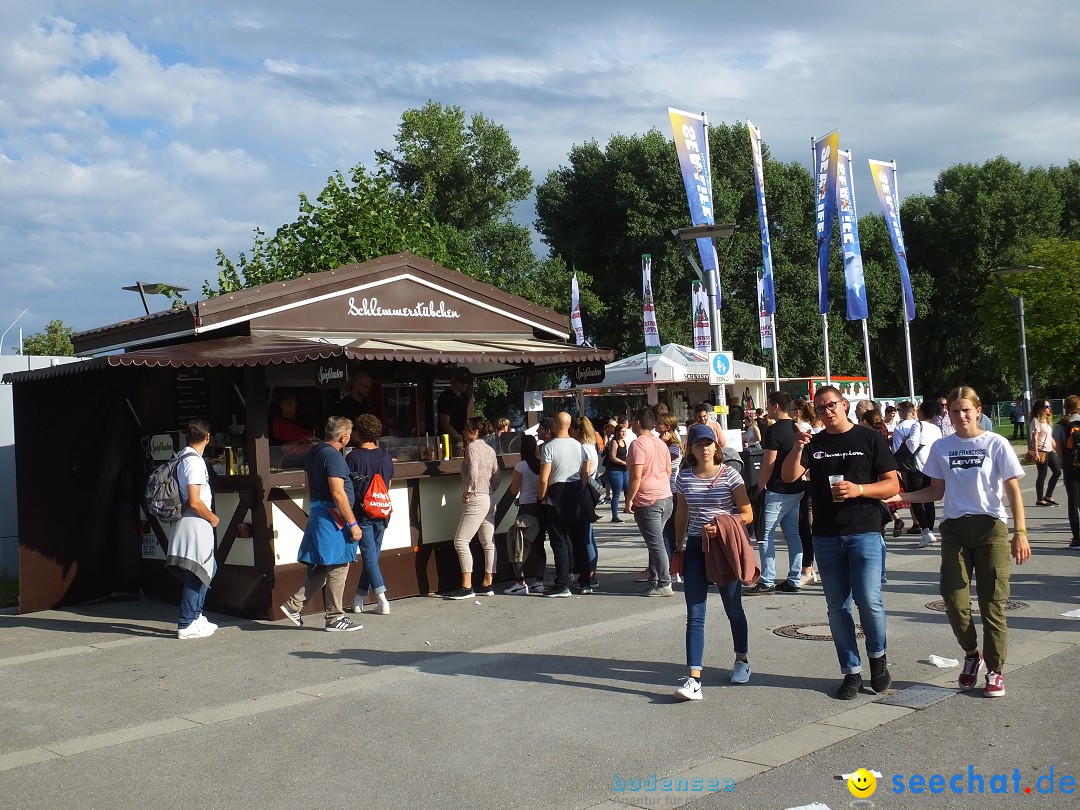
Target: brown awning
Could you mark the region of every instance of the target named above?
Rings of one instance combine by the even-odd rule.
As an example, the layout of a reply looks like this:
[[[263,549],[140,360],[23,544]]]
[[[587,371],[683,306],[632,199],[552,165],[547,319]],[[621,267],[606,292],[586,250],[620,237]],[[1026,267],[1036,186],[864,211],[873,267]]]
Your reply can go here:
[[[576,346],[563,342],[521,338],[461,339],[364,339],[342,344],[276,336],[238,336],[140,350],[96,358],[81,362],[5,375],[4,382],[21,382],[67,376],[107,367],[133,366],[187,368],[194,367],[232,367],[296,363],[342,357],[358,361],[393,361],[431,364],[444,363],[469,366],[476,374],[505,372],[517,367],[552,368],[584,363],[606,363],[614,359],[612,350]]]

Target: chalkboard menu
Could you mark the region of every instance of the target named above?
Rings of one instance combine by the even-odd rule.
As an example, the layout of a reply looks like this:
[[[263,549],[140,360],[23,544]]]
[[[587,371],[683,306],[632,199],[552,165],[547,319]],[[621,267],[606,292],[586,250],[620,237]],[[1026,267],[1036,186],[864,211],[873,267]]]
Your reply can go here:
[[[188,422],[197,418],[209,419],[209,408],[207,382],[203,373],[191,370],[185,370],[177,374],[175,383],[174,398],[178,428],[182,431],[186,430]]]

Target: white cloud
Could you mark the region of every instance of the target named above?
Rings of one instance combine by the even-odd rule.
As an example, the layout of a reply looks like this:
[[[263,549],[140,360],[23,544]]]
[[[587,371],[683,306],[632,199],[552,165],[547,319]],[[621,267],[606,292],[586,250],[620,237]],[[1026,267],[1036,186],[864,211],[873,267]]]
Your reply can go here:
[[[0,184],[12,204],[1,210],[0,322],[31,306],[25,322],[32,332],[57,316],[81,330],[139,313],[138,301],[118,291],[121,285],[158,275],[193,288],[215,275],[214,249],[233,255],[250,247],[253,227],[272,229],[295,218],[297,192],[318,193],[331,171],[373,161],[374,149],[391,148],[402,110],[434,100],[482,113],[507,127],[537,180],[564,161],[572,144],[655,128],[667,135],[666,106],[707,111],[714,122],[756,121],[774,158],[809,164],[809,138],[837,127],[859,161],[872,157],[899,160],[903,194],[928,192],[937,173],[954,162],[982,162],[999,153],[1026,164],[1064,164],[1080,143],[1080,53],[1074,44],[1080,12],[1066,0],[1021,7],[1001,0],[947,4],[918,0],[896,6],[814,6],[791,0],[756,6],[724,5],[697,11],[639,0],[587,3],[556,0],[523,8],[484,0],[455,5],[422,0],[408,7],[332,0],[300,5],[282,0],[236,0],[225,8],[182,0],[163,7],[121,0],[8,0],[0,36]]]

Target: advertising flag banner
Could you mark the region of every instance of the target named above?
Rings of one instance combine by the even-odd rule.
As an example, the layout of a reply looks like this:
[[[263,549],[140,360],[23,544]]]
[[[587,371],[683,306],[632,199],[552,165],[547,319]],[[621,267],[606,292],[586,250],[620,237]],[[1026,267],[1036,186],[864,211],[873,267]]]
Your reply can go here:
[[[760,343],[762,350],[769,350],[774,348],[773,343],[773,320],[765,310],[764,295],[764,276],[763,269],[759,268],[757,272],[757,287],[759,318],[759,327]]]
[[[906,320],[910,322],[915,318],[915,308],[899,214],[899,202],[896,190],[896,163],[870,159],[869,163],[871,172],[898,263],[903,293]]]
[[[646,355],[659,354],[661,345],[658,333],[651,282],[651,254],[642,254],[643,304],[643,320]]]
[[[815,140],[813,144],[814,169],[816,178],[816,239],[818,250],[819,314],[827,314],[829,309],[828,290],[828,256],[834,220],[833,214],[835,202],[838,155],[838,131],[835,130],[827,135]]]
[[[752,149],[754,177],[760,225],[762,250],[762,285],[763,295],[759,294],[759,300],[763,303],[764,315],[775,315],[775,299],[773,270],[771,258],[771,247],[764,187],[760,131],[747,118],[747,126],[749,131]]]
[[[706,352],[711,350],[710,308],[707,293],[699,282],[692,282],[692,304],[694,348]]]
[[[674,132],[674,140],[679,160],[693,225],[715,225],[712,195],[711,179],[704,116],[669,108],[669,116]],[[722,299],[718,271],[719,263],[714,241],[710,238],[701,238],[696,240],[704,272],[713,276],[715,280],[716,298],[715,305],[717,309],[722,307]]]
[[[869,317],[855,203],[850,151],[839,151],[838,156],[837,185],[837,210],[840,232],[846,289],[846,316],[848,320],[863,320]]]
[[[571,322],[575,337],[575,341],[577,345],[584,345],[584,335],[580,309],[579,290],[577,277],[575,272],[572,277],[572,295]]]

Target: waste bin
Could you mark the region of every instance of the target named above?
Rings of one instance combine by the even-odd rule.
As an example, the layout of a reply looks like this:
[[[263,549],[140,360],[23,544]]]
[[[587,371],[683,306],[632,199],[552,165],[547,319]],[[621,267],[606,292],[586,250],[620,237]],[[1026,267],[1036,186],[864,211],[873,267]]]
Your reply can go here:
[[[762,466],[764,452],[760,445],[753,445],[740,453],[743,463],[742,475],[745,483],[748,490],[752,489],[757,486],[759,473]]]

